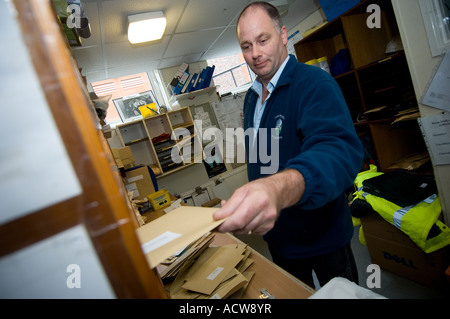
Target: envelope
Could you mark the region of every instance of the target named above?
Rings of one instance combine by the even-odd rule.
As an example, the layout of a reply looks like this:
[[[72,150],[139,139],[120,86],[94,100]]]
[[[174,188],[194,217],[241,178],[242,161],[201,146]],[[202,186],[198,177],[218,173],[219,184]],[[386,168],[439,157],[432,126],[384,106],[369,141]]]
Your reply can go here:
[[[213,291],[212,296],[208,299],[223,299],[227,298],[244,286],[248,283],[248,279],[245,276],[235,269],[232,270],[232,275],[230,279],[223,282]]]
[[[167,214],[137,229],[136,232],[148,261],[151,268],[155,267],[166,259],[174,254],[181,249],[187,246],[221,224],[225,219],[217,221],[212,217],[213,213],[219,208],[181,206]]]
[[[208,295],[210,295],[245,256],[244,253],[246,249],[246,245],[238,245],[238,244],[231,248],[226,246],[218,247],[213,255],[204,262],[200,263],[196,262],[199,267],[193,267],[185,277],[186,282],[182,287],[182,288]]]
[[[184,264],[190,260],[195,260],[197,256],[202,254],[204,250],[208,248],[209,244],[211,243],[214,238],[214,233],[209,233],[197,240],[183,255],[176,259],[173,263],[168,266],[162,265],[158,265],[158,270],[160,274],[161,280],[169,277],[173,277],[177,275],[184,265]]]

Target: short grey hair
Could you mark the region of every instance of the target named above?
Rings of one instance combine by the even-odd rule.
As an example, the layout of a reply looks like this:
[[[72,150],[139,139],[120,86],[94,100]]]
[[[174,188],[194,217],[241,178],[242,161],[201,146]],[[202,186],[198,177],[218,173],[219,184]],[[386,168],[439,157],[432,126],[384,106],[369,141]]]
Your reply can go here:
[[[250,8],[260,8],[264,10],[266,12],[273,22],[278,32],[279,33],[280,33],[283,26],[283,22],[281,17],[276,7],[269,3],[261,1],[259,1],[251,3],[244,8],[239,16],[237,23],[238,24],[243,14]]]

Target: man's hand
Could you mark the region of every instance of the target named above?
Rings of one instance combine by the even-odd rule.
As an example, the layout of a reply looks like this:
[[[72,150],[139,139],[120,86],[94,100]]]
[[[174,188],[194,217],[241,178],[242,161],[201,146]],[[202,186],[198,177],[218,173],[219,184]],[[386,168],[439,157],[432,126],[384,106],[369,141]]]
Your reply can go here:
[[[222,202],[222,208],[215,212],[213,217],[218,220],[228,217],[226,221],[219,226],[218,232],[232,232],[236,234],[247,234],[250,232],[253,234],[264,235],[273,228],[281,210],[285,208],[293,205],[301,199],[305,188],[303,176],[296,170],[289,169],[274,175],[256,180],[249,183],[236,190],[229,200]]]

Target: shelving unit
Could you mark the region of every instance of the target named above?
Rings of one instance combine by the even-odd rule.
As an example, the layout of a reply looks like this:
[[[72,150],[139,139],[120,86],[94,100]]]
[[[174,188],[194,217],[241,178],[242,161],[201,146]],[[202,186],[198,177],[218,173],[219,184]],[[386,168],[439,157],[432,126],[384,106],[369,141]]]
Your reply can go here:
[[[330,64],[335,56],[342,50],[348,50],[350,58],[350,69],[341,74],[333,74],[344,95],[356,129],[358,134],[370,136],[374,146],[377,164],[382,171],[387,171],[396,162],[407,156],[427,152],[425,144],[420,134],[420,130],[416,121],[401,122],[393,124],[396,114],[400,111],[418,106],[408,66],[404,52],[400,51],[393,54],[386,54],[387,44],[399,33],[391,2],[386,0],[363,1],[358,5],[295,44],[295,49],[299,62],[305,62],[325,56]],[[372,12],[366,13],[369,4],[378,4],[381,9],[380,19],[382,28],[368,28],[367,21]],[[381,107],[386,107],[381,111],[373,112]]]
[[[148,165],[152,167],[157,168],[155,174],[159,176],[164,176],[195,163],[194,150],[200,150],[200,142],[196,133],[193,119],[189,108],[185,107],[178,110],[160,114],[120,125],[115,128],[123,146],[129,146],[137,164]],[[158,170],[161,174],[157,174]]]

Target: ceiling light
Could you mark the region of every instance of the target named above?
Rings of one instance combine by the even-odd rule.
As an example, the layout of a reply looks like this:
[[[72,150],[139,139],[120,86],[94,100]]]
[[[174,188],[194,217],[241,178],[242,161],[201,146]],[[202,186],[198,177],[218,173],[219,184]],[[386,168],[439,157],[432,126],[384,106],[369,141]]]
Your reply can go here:
[[[128,16],[128,37],[129,41],[133,44],[152,41],[160,39],[164,33],[166,26],[166,19],[162,11],[156,11],[158,12],[153,12],[137,14]]]

